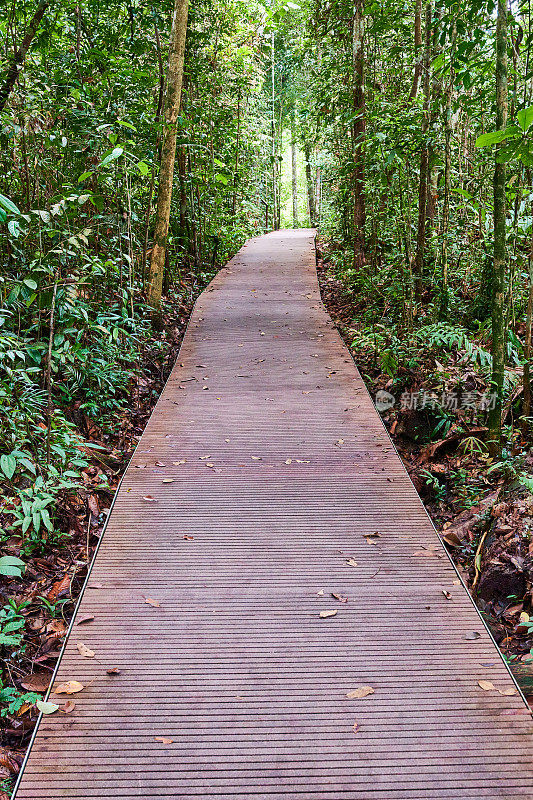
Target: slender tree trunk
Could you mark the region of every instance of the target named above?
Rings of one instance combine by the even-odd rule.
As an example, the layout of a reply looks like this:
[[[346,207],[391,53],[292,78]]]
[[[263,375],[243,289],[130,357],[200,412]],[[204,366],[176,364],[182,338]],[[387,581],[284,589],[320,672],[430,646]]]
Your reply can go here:
[[[417,97],[422,69],[422,59],[421,55],[422,47],[422,27],[421,23],[422,13],[422,0],[415,0],[414,34],[414,45],[416,58],[415,67],[409,98],[410,101],[414,101]]]
[[[429,162],[428,133],[429,129],[430,101],[430,70],[432,34],[431,30],[432,10],[432,0],[428,0],[426,4],[425,21],[425,39],[423,65],[424,111],[422,130],[422,139],[419,182],[417,242],[414,273],[415,279],[415,299],[419,301],[422,291],[425,245],[426,239],[427,204],[428,192]]]
[[[309,213],[310,223],[311,227],[315,227],[316,223],[316,209],[315,188],[312,173],[310,160],[311,158],[311,149],[308,143],[305,143],[304,147],[305,163],[306,179],[308,199]]]
[[[452,30],[451,45],[450,72],[446,92],[446,104],[444,116],[445,137],[444,160],[444,195],[442,213],[441,252],[441,283],[439,309],[439,319],[445,319],[448,311],[449,292],[448,275],[448,240],[450,209],[451,185],[451,151],[452,127],[452,95],[455,75],[453,65],[457,30],[455,23]]]
[[[169,62],[164,105],[165,126],[164,130],[155,224],[154,241],[149,272],[148,303],[152,308],[155,321],[159,320],[165,262],[165,258],[171,205],[177,135],[177,121],[180,107],[189,0],[175,0],[170,40]]]
[[[531,368],[532,334],[533,302],[533,260],[530,252],[529,263],[529,275],[528,298],[526,318],[526,327],[524,349],[523,390],[523,414],[522,429],[524,436],[527,436],[530,429],[531,401]]]
[[[15,53],[7,71],[6,76],[0,90],[0,111],[2,111],[16,82],[18,76],[23,66],[26,55],[37,32],[40,24],[45,12],[49,5],[49,0],[41,0],[34,14],[27,27],[24,37],[20,46]]]
[[[354,119],[352,133],[354,170],[353,175],[353,208],[354,268],[359,269],[364,268],[365,258],[365,223],[366,219],[365,198],[365,132],[366,128],[365,115],[364,58],[364,0],[356,0],[353,19],[352,36],[353,100]]]
[[[278,212],[277,214],[278,201],[277,158],[276,135],[275,110],[275,34],[272,30],[271,37],[271,82],[272,86],[271,99],[271,128],[272,150],[272,174],[273,196],[273,213],[272,217],[274,230],[278,229]]]
[[[505,363],[505,287],[507,267],[506,230],[506,165],[496,160],[502,145],[497,145],[493,182],[494,198],[494,212],[493,216],[494,234],[493,286],[492,297],[492,390],[494,397],[494,407],[489,410],[489,435],[492,454],[497,454],[501,448],[501,418]],[[496,27],[496,130],[505,129],[507,121],[508,96],[507,83],[507,7],[506,0],[498,0],[498,13]]]
[[[299,228],[298,211],[298,196],[297,173],[297,160],[296,137],[296,127],[294,109],[291,115],[291,156],[292,178],[292,201],[293,223],[294,228]]]

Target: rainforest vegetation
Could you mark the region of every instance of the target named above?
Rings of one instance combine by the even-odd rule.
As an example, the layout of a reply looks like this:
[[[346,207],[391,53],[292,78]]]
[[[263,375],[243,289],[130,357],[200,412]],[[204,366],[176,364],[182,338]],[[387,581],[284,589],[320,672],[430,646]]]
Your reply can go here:
[[[167,375],[195,297],[246,239],[282,227],[317,227],[322,295],[373,392],[384,392],[383,416],[417,486],[509,658],[523,662],[532,646],[531,606],[533,497],[531,374],[533,295],[533,24],[529,0],[286,1],[218,0],[143,2],[132,0],[0,0],[0,529],[2,582],[0,620],[2,753],[0,778],[7,793],[30,734],[50,671],[121,473]]]

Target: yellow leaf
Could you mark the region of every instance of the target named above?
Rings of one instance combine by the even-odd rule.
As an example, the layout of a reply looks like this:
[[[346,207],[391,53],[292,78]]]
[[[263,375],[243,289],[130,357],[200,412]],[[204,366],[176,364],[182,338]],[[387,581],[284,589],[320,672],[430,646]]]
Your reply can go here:
[[[324,610],[320,612],[320,617],[323,618],[327,618],[335,616],[338,612],[337,608],[332,610]]]
[[[485,680],[481,680],[477,682],[479,683],[478,684],[482,689],[486,691],[495,690],[496,687],[494,685],[491,681]]]

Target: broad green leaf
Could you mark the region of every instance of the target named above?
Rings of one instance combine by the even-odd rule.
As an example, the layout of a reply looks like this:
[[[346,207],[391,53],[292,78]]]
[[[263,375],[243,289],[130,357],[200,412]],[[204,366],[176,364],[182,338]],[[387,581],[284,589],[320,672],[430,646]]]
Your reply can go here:
[[[508,129],[486,133],[479,136],[475,142],[475,147],[479,148],[488,146],[499,143],[511,136],[517,135],[513,132],[509,132]]]
[[[149,166],[142,160],[137,163],[137,167],[141,175],[146,176],[149,172]]]
[[[533,106],[521,110],[517,113],[516,117],[519,125],[523,132],[527,132],[533,123]]]
[[[114,160],[118,159],[123,153],[123,148],[117,147],[103,159],[100,166],[104,166]]]
[[[4,208],[5,210],[15,214],[21,214],[18,208],[11,200],[4,196],[5,195],[0,194],[0,206]]]
[[[13,476],[15,472],[17,463],[15,458],[12,455],[4,454],[0,457],[0,468],[9,481]]]

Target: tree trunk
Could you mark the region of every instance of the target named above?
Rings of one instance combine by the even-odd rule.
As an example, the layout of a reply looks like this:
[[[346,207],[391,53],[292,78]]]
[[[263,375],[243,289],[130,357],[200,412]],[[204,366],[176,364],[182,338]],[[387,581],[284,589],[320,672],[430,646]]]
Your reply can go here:
[[[177,135],[177,123],[180,107],[188,12],[188,0],[175,0],[170,40],[169,62],[164,104],[165,126],[164,130],[155,225],[154,240],[149,273],[148,304],[152,307],[154,320],[158,320],[160,316],[160,309],[172,194]]]
[[[416,248],[414,275],[415,279],[415,299],[419,301],[422,291],[422,287],[426,233],[429,163],[428,133],[429,129],[430,99],[430,76],[431,40],[432,0],[428,0],[426,4],[425,23],[425,40],[423,64],[424,76],[423,84],[424,88],[424,112],[422,130],[422,141],[420,163],[418,206],[417,249]]]
[[[311,227],[315,227],[316,223],[316,209],[315,188],[312,173],[310,160],[311,158],[311,149],[308,143],[305,143],[304,147],[307,190],[310,222]]]
[[[414,44],[416,59],[412,85],[410,91],[409,100],[414,101],[417,97],[421,73],[422,73],[422,60],[420,54],[422,47],[422,29],[421,25],[422,9],[422,0],[415,0],[414,36]]]
[[[495,456],[501,450],[501,417],[505,362],[505,284],[507,268],[506,229],[506,168],[504,163],[499,163],[496,159],[493,178],[494,201],[494,211],[493,215],[494,235],[493,285],[492,300],[492,390],[494,397],[493,407],[489,410],[489,435],[491,451]],[[505,129],[507,121],[507,9],[506,0],[498,0],[498,13],[496,27],[496,130]],[[496,145],[496,158],[502,145]]]
[[[293,222],[293,228],[299,228],[298,211],[298,196],[297,173],[297,160],[295,116],[293,110],[291,117],[291,155],[292,177],[292,200]]]
[[[42,19],[46,10],[49,5],[49,0],[41,0],[34,14],[27,27],[24,37],[20,46],[17,50],[8,68],[5,79],[0,89],[0,110],[1,112],[4,108],[22,67],[27,53],[36,34]]]
[[[365,128],[364,55],[364,0],[356,0],[354,12],[352,32],[353,99],[354,119],[352,133],[353,159],[354,163],[353,180],[353,211],[354,265],[355,269],[361,269],[365,262],[365,187],[364,183],[365,175],[364,169],[365,141]]]

